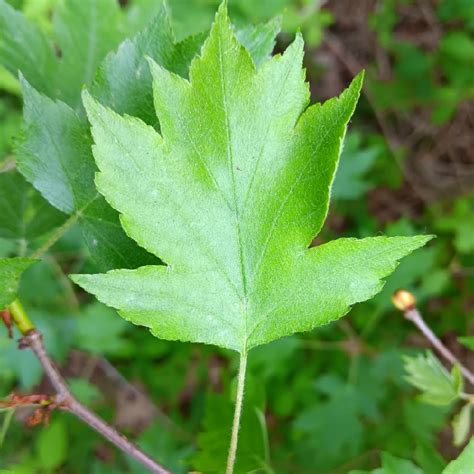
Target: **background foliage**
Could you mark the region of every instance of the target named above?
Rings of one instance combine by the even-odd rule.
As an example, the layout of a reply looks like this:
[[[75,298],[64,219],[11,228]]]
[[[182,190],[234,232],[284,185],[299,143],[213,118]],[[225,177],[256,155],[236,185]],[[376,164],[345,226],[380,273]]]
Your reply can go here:
[[[379,468],[385,473],[439,473],[463,446],[455,447],[450,422],[461,406],[455,395],[436,404],[424,394],[421,400],[405,378],[409,370],[411,382],[423,390],[423,375],[449,392],[449,376],[433,363],[427,375],[424,352],[425,342],[391,307],[390,294],[401,285],[413,290],[431,327],[467,366],[474,367],[472,331],[474,273],[473,112],[474,4],[468,0],[379,0],[318,2],[306,0],[230,0],[230,12],[239,29],[284,14],[276,51],[284,49],[299,28],[306,39],[306,66],[314,101],[337,95],[361,67],[367,68],[368,81],[347,140],[333,193],[332,210],[317,243],[341,236],[437,234],[439,238],[404,261],[375,300],[354,307],[347,319],[306,334],[286,338],[252,351],[239,454],[241,472],[341,473]],[[60,362],[77,397],[125,431],[175,472],[215,472],[223,464],[228,444],[236,363],[232,353],[203,346],[158,341],[144,330],[131,325],[71,285],[66,274],[98,271],[96,259],[90,258],[95,211],[76,219],[41,262],[28,269],[19,292],[33,319],[44,333],[48,350]],[[0,13],[0,112],[0,257],[29,255],[48,241],[51,231],[72,218],[88,198],[87,188],[71,192],[72,200],[52,208],[15,168],[15,157],[22,141],[22,89],[16,77],[8,71],[12,61],[4,38],[14,34],[24,49],[22,71],[29,83],[51,99],[61,99],[77,111],[79,125],[85,119],[78,99],[83,82],[90,85],[103,58],[123,40],[141,30],[159,9],[156,0],[97,1],[99,25],[91,32],[89,19],[80,17],[80,0],[9,1],[20,12],[13,23]],[[114,473],[143,471],[70,416],[55,412],[48,427],[24,428],[24,413],[16,412],[3,441],[0,433],[0,467],[15,472]],[[0,335],[0,396],[14,391],[39,392],[46,388],[40,368],[30,353],[18,350],[3,330]],[[212,0],[169,0],[177,40],[207,30],[219,2]],[[84,39],[101,39],[90,63],[81,62]],[[114,216],[103,225],[112,233]],[[47,50],[44,37],[57,48]],[[403,357],[412,356],[405,370]],[[25,30],[26,20],[37,26]]]

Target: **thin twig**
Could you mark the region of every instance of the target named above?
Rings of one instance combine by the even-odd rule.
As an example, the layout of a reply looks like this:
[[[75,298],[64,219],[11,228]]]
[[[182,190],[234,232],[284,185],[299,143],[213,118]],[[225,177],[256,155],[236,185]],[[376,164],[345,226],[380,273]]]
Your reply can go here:
[[[33,329],[26,334],[21,340],[21,346],[30,348],[35,353],[43,368],[56,393],[54,404],[60,408],[73,414],[107,439],[122,451],[132,457],[148,469],[150,472],[158,474],[170,474],[170,472],[153,460],[125,437],[79,402],[71,393],[68,388],[65,381],[47,354],[43,342],[41,333],[37,329]]]
[[[29,319],[20,302],[17,300],[7,307],[14,322],[23,335],[20,341],[20,348],[30,348],[38,359],[55,392],[54,402],[48,407],[61,409],[71,413],[107,439],[119,449],[133,458],[154,474],[172,474],[168,470],[161,466],[115,429],[79,402],[71,393],[64,379],[45,350],[42,335]]]
[[[474,386],[474,374],[460,362],[458,358],[452,353],[434,333],[424,320],[416,305],[416,300],[414,295],[410,292],[404,289],[399,289],[392,295],[392,302],[396,308],[403,312],[405,318],[413,323],[420,331],[436,350],[438,353],[452,365],[457,364],[465,378]]]
[[[441,356],[445,358],[449,363],[453,365],[457,364],[459,367],[462,373],[472,386],[474,383],[474,374],[462,364],[459,360],[442,342],[433,332],[423,319],[421,314],[417,308],[411,308],[404,312],[404,315],[406,319],[414,323],[416,326],[428,340]]]

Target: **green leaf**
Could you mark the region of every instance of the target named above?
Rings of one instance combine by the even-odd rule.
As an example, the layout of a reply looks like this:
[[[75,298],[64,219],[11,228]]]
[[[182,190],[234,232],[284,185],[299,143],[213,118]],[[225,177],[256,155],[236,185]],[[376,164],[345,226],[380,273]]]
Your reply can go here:
[[[98,66],[107,53],[118,45],[123,36],[121,29],[121,13],[117,0],[65,0],[64,2],[60,2],[54,16],[54,26],[55,36],[60,46],[61,52],[61,59],[58,71],[57,82],[62,91],[59,95],[65,102],[75,108],[80,104],[80,91],[83,86],[91,83],[95,76]]]
[[[94,354],[117,354],[129,347],[128,341],[122,336],[127,324],[122,320],[116,317],[115,311],[99,303],[95,303],[88,306],[78,317],[76,329],[76,343],[78,347]]]
[[[53,77],[57,68],[57,59],[54,54],[51,43],[41,30],[3,0],[0,0],[0,62],[16,77],[20,70],[37,89],[45,93],[53,93],[54,86],[53,82],[47,79]]]
[[[341,463],[345,459],[354,457],[361,452],[363,445],[363,425],[361,419],[361,409],[356,390],[351,385],[343,386],[331,392],[329,399],[301,412],[296,419],[293,426],[293,435],[302,459],[310,459],[310,464],[324,470],[328,470]]]
[[[71,379],[68,379],[68,385],[71,391],[76,398],[82,403],[89,406],[93,402],[101,397],[101,393],[97,386],[86,380],[79,378],[75,378]]]
[[[42,194],[54,207],[68,214],[86,207],[97,195],[93,180],[96,167],[90,150],[91,146],[91,140],[88,127],[69,106],[60,101],[55,101],[39,93],[22,76],[21,80],[24,104],[24,138],[18,146],[18,167],[21,172]]]
[[[415,357],[405,357],[405,369],[408,374],[407,379],[409,383],[423,392],[419,399],[424,402],[435,405],[448,405],[457,399],[462,390],[462,383],[454,368],[452,375],[447,371],[436,357],[431,352],[427,352],[426,355],[419,355]]]
[[[474,465],[474,436],[467,446],[458,458],[450,463],[443,472],[442,474],[472,474],[472,469]]]
[[[58,419],[42,429],[36,441],[36,449],[38,456],[38,460],[42,468],[49,471],[58,468],[66,460],[67,452],[67,436],[66,425],[62,419]]]
[[[382,279],[394,270],[399,259],[425,243],[432,237],[342,239],[308,250],[308,246],[323,225],[329,204],[329,194],[347,124],[355,108],[362,82],[362,75],[358,76],[340,98],[306,108],[309,96],[302,69],[303,43],[299,35],[284,55],[271,58],[257,72],[249,54],[237,41],[227,17],[225,7],[221,7],[201,54],[191,65],[189,82],[151,62],[156,108],[163,135],[136,118],[122,117],[102,106],[86,94],[84,98],[95,141],[94,153],[100,172],[95,179],[98,189],[121,215],[121,221],[127,233],[142,246],[162,259],[169,266],[147,266],[134,271],[119,270],[102,275],[75,276],[74,280],[105,303],[118,309],[125,319],[150,328],[153,334],[164,339],[210,343],[241,352],[289,334],[308,330],[339,318],[348,312],[352,304],[368,299],[383,288]]]
[[[423,474],[421,470],[410,461],[396,457],[389,453],[385,452],[382,455],[382,465],[384,474]]]
[[[186,78],[192,58],[198,53],[204,39],[202,35],[192,36],[176,44],[171,24],[170,14],[165,4],[162,4],[153,20],[133,38],[122,42],[117,51],[109,54],[101,65],[94,83],[91,89],[92,94],[103,104],[122,114],[128,114],[140,118],[150,125],[155,125],[157,121],[153,103],[152,78],[146,58],[148,57],[169,70]],[[240,42],[248,48],[255,62],[259,64],[270,55],[275,43],[275,38],[279,31],[280,22],[277,18],[265,24],[254,26],[249,26],[236,32]]]
[[[174,66],[176,62],[180,65],[184,62],[186,71],[192,57],[197,52],[202,40],[195,42],[190,40],[185,44],[189,45],[183,53],[190,52],[190,57],[182,61],[178,56],[168,12],[163,4],[153,21],[149,23],[147,27],[130,40],[126,40],[121,43],[117,51],[109,54],[101,65],[91,90],[99,100],[121,114],[125,113],[139,117],[153,125],[157,122],[152,103],[152,79],[146,59],[146,55],[153,58],[156,62],[176,71]]]
[[[21,240],[28,241],[34,240],[48,232],[53,228],[60,225],[64,221],[65,216],[49,205],[35,189],[15,170],[0,173],[0,238]]]
[[[370,183],[366,180],[364,176],[373,165],[375,160],[381,151],[378,146],[367,147],[367,145],[361,148],[361,135],[354,133],[347,136],[341,157],[332,192],[333,199],[348,200],[360,198],[370,187]]]
[[[4,308],[12,302],[16,297],[19,283],[22,273],[37,261],[30,258],[16,257],[11,258],[0,258],[0,309]]]
[[[281,17],[275,17],[275,18],[266,23],[255,26],[251,25],[236,31],[236,35],[241,44],[248,50],[257,68],[267,60],[268,60],[275,46],[275,39],[281,28]]]
[[[466,347],[471,350],[474,351],[474,336],[461,336],[463,337],[458,337],[458,341]]]
[[[119,223],[117,213],[111,209],[97,192],[94,183],[96,168],[92,154],[89,128],[69,106],[60,101],[55,101],[37,92],[26,80],[22,78],[24,105],[24,127],[23,140],[19,143],[17,162],[19,170],[50,203],[58,209],[77,218],[82,228],[90,252],[101,268],[107,269],[125,266],[131,268],[156,261],[126,236]]]
[[[453,431],[453,441],[455,446],[459,446],[463,445],[467,438],[469,434],[471,422],[471,413],[472,407],[471,403],[467,403],[453,419],[452,423]]]

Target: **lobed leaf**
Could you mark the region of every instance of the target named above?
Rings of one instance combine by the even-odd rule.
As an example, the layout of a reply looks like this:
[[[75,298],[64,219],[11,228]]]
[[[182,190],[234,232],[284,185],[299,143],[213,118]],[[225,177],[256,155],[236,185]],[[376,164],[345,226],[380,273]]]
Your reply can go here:
[[[431,352],[427,352],[426,355],[419,355],[415,357],[405,357],[405,369],[408,374],[407,378],[408,382],[423,392],[419,399],[427,403],[437,405],[446,405],[451,403],[458,398],[463,389],[462,378],[458,369],[454,368],[451,374],[447,371],[436,357]]]
[[[93,131],[95,159],[100,171],[95,179],[99,190],[120,214],[123,228],[137,243],[169,264],[165,266],[148,266],[131,271],[119,270],[102,275],[75,275],[73,280],[105,303],[118,309],[125,319],[150,328],[153,334],[161,338],[214,344],[241,352],[297,331],[306,331],[345,315],[353,304],[370,298],[383,287],[382,279],[395,270],[398,260],[430,240],[430,236],[357,239],[342,239],[308,250],[308,246],[324,224],[329,204],[329,196],[345,132],[359,95],[363,77],[361,73],[340,97],[307,108],[309,93],[302,68],[303,42],[299,34],[283,55],[274,56],[257,69],[248,51],[238,41],[222,5],[200,54],[190,65],[189,81],[149,60],[154,82],[154,102],[162,134],[135,117],[122,117],[85,94],[84,102]]]
[[[64,2],[60,2],[55,10],[53,20],[55,38],[60,47],[61,55],[56,79],[60,92],[57,96],[74,108],[80,107],[80,91],[84,85],[89,85],[95,77],[97,68],[108,52],[115,48],[123,37],[122,17],[119,5],[116,0],[65,0]]]
[[[53,100],[37,92],[23,77],[22,82],[24,102],[24,122],[23,139],[18,145],[17,166],[22,173],[47,200],[58,209],[68,214],[77,216],[83,231],[85,239],[93,257],[103,269],[118,267],[133,267],[156,261],[125,235],[118,221],[118,216],[97,192],[94,183],[95,165],[91,150],[91,139],[88,125],[66,104],[58,100]]]
[[[18,166],[21,172],[51,204],[62,211],[78,218],[91,255],[103,270],[122,267],[133,268],[158,261],[127,237],[119,223],[117,213],[109,207],[96,190],[94,180],[96,168],[91,150],[91,141],[88,124],[69,104],[76,105],[75,98],[82,84],[91,82],[98,62],[115,43],[120,32],[116,2],[109,0],[107,2],[68,0],[56,11],[55,22],[56,35],[62,49],[62,58],[59,70],[59,80],[65,85],[58,93],[67,103],[42,95],[22,77],[24,104],[24,123],[23,138],[18,147]],[[145,54],[186,76],[191,59],[203,41],[201,37],[191,38],[176,44],[165,5],[161,4],[153,21],[131,40],[124,41],[116,53],[110,53],[102,64],[94,82],[93,92],[105,103],[122,113],[136,114],[155,125],[157,121],[152,104],[152,80]],[[270,24],[248,29],[246,36],[252,43],[255,53],[262,57],[269,54],[277,29],[275,25]],[[111,3],[115,5],[106,15],[99,13]],[[75,48],[75,43],[80,43],[80,48]],[[99,22],[90,21],[97,17]]]

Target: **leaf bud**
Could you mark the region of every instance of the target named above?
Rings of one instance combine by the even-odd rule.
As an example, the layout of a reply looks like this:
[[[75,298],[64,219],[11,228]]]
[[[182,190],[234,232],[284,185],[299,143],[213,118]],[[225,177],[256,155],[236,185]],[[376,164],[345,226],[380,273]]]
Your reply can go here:
[[[392,302],[397,309],[401,311],[407,311],[414,308],[416,303],[415,296],[410,292],[404,289],[398,289],[392,296]]]

